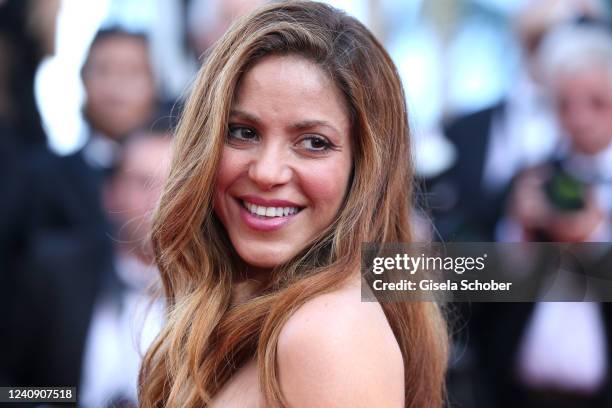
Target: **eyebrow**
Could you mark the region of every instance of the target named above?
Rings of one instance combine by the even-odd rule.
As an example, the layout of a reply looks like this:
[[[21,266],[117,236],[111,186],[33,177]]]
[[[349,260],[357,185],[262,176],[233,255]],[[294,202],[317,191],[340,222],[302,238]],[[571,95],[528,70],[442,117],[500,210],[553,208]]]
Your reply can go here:
[[[230,112],[230,116],[232,116],[240,118],[248,121],[251,122],[256,125],[260,125],[261,124],[261,120],[256,116],[241,110],[233,109]]]
[[[338,135],[340,135],[340,131],[328,122],[321,120],[305,120],[294,124],[291,127],[296,130],[305,130],[314,128],[319,127],[324,127],[329,129],[334,132]]]
[[[338,129],[328,122],[323,120],[304,120],[299,122],[295,123],[290,126],[291,129],[301,131],[311,129],[318,127],[324,127],[329,129],[334,132],[338,135],[342,134]],[[256,125],[261,125],[262,121],[256,116],[247,112],[237,109],[232,109],[230,112],[230,116],[237,117],[248,121]]]

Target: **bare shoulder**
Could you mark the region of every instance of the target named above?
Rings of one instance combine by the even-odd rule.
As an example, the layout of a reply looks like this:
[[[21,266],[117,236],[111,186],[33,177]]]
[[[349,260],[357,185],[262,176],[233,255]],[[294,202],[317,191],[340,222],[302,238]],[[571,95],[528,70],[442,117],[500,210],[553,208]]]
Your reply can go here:
[[[402,355],[398,344],[380,305],[374,302],[361,302],[359,282],[329,293],[320,295],[300,307],[289,319],[282,329],[278,341],[278,363],[281,388],[291,407],[321,406],[332,407],[339,406],[366,407],[377,406],[402,407],[404,402],[404,376]]]

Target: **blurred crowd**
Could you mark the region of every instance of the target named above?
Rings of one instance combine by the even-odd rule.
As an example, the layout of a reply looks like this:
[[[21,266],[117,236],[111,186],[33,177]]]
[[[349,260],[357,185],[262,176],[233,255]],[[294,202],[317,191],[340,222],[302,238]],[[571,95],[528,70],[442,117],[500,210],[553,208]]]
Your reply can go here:
[[[62,157],[51,151],[35,98],[35,74],[43,59],[53,54],[59,0],[0,0],[0,304],[5,312],[0,339],[0,386],[77,386],[80,404],[85,407],[136,406],[136,381],[140,358],[162,323],[163,306],[157,296],[157,273],[148,237],[151,217],[169,169],[172,138],[183,97],[159,92],[150,34],[116,25],[105,25],[92,39],[79,74],[86,94],[81,113],[87,124],[87,140],[77,151]],[[507,93],[493,105],[468,113],[443,115],[438,124],[434,155],[448,157],[433,171],[424,171],[417,156],[419,183],[417,228],[422,240],[482,242],[609,242],[612,237],[612,32],[606,3],[594,0],[541,0],[525,2],[512,18],[513,33],[521,47],[520,62]],[[457,304],[458,326],[448,385],[450,407],[612,407],[612,308],[606,303]],[[194,73],[209,49],[234,20],[265,1],[182,0],[182,44],[188,52]],[[384,41],[382,14],[376,14],[377,1],[370,1],[373,29]]]
[[[157,96],[147,36],[117,27],[103,28],[93,39],[81,71],[86,97],[82,112],[88,126],[87,142],[79,151],[66,156],[58,156],[49,150],[34,95],[35,72],[42,59],[52,53],[56,17],[60,2],[53,0],[19,0],[0,2],[0,53],[2,72],[0,79],[0,153],[1,173],[0,258],[1,298],[5,317],[3,324],[0,382],[4,385],[39,386],[77,386],[79,405],[87,407],[118,406],[136,406],[136,383],[142,353],[159,330],[163,306],[153,297],[157,275],[148,238],[151,216],[169,169],[173,123],[171,112],[172,101],[167,103]]]
[[[451,119],[444,126],[444,134],[456,150],[456,161],[441,174],[425,180],[425,194],[435,229],[430,232],[443,241],[494,242],[611,242],[612,228],[612,31],[605,8],[596,2],[580,1],[541,1],[529,3],[516,17],[515,28],[523,50],[522,69],[509,93],[495,105]],[[488,303],[457,306],[461,329],[457,334],[454,359],[449,378],[450,398],[460,406],[489,407],[612,407],[612,308],[609,303],[577,302],[540,302],[536,303]],[[606,268],[612,266],[608,250]]]

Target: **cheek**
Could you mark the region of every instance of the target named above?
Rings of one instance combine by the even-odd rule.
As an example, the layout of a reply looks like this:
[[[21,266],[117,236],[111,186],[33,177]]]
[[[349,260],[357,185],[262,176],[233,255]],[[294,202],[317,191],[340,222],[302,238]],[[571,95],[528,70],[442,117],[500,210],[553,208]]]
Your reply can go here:
[[[228,191],[240,174],[242,165],[241,164],[240,155],[235,154],[231,149],[224,147],[224,149],[216,176],[215,184],[214,205],[214,209],[220,219],[224,222],[224,210],[229,198]]]
[[[343,156],[342,160],[337,160],[311,167],[308,171],[308,176],[303,178],[302,185],[313,207],[325,211],[325,216],[334,216],[343,200],[348,187],[348,182],[351,169],[351,159]]]
[[[608,138],[612,138],[612,106],[609,106],[602,115],[602,128],[608,137]]]

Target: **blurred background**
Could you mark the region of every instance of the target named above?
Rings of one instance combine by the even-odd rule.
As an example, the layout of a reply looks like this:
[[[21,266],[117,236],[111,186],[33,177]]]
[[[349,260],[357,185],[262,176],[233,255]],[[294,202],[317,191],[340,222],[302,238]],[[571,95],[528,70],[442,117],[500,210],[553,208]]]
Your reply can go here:
[[[162,306],[150,293],[157,280],[148,239],[149,219],[168,171],[172,131],[196,73],[209,49],[235,19],[266,1],[255,0],[0,0],[0,305],[8,314],[1,327],[0,386],[77,385],[81,407],[136,406],[136,375],[141,356],[161,325]],[[420,240],[469,241],[609,242],[612,235],[612,43],[609,0],[341,0],[328,2],[363,21],[387,48],[402,77],[409,109],[418,184],[414,225]],[[450,313],[455,340],[448,382],[449,407],[612,407],[612,311],[608,304],[588,303],[493,304],[453,305]]]

